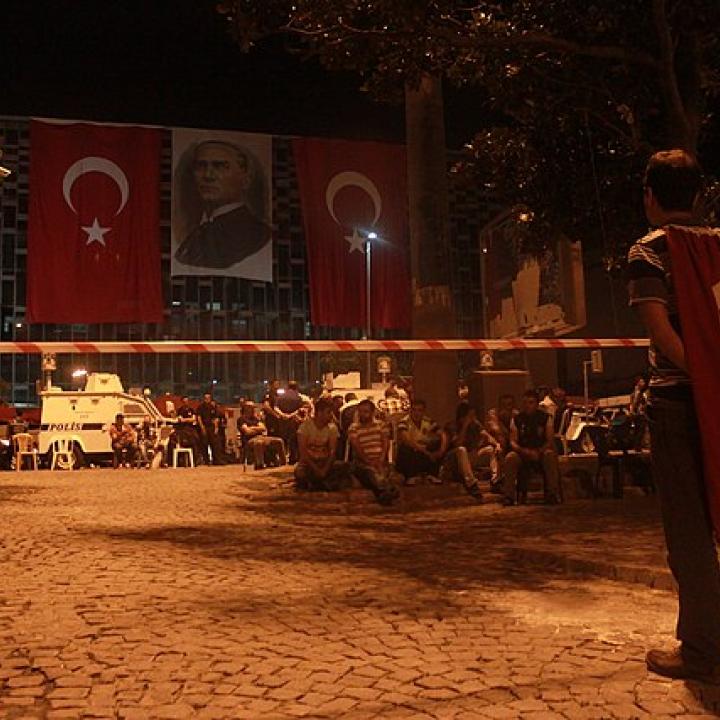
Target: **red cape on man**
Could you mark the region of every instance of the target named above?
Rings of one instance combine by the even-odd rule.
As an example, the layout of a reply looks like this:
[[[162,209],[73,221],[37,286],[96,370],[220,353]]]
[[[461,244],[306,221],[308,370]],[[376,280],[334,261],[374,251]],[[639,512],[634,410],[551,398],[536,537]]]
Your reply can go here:
[[[717,401],[720,396],[720,231],[704,227],[670,226],[666,228],[672,266],[672,277],[675,285],[687,365],[694,389],[694,400],[700,428],[703,451],[704,475],[710,513],[716,536],[720,538],[720,415],[717,411]]]

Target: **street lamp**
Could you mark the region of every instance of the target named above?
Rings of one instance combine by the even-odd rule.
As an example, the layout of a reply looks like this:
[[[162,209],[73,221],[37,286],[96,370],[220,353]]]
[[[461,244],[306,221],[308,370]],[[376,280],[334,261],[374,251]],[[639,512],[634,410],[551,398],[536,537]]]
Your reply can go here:
[[[378,234],[374,231],[370,231],[366,233],[365,246],[365,256],[366,292],[365,325],[364,340],[370,340],[372,332],[372,305],[371,282],[372,272],[371,253],[372,241],[378,239]],[[371,353],[367,350],[366,357],[366,376],[369,389],[372,385],[371,378],[372,373],[371,362]]]

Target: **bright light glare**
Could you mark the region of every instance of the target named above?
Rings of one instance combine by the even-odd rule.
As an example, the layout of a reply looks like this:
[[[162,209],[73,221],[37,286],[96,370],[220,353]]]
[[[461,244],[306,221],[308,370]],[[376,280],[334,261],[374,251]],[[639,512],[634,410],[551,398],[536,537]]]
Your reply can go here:
[[[87,376],[87,371],[88,370],[80,368],[82,369],[77,369],[73,371],[72,376],[74,378],[79,378]]]
[[[369,240],[374,240],[378,238],[378,236],[376,232],[372,231],[370,232],[369,232],[367,236]]]

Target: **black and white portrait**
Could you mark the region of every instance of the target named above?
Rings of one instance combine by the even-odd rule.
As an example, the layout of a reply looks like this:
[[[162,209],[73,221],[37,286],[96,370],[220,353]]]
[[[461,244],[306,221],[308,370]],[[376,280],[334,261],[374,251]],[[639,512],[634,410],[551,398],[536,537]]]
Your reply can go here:
[[[270,281],[272,274],[271,193],[270,183],[271,167],[271,136],[213,131],[175,130],[173,134],[173,150],[172,275],[220,275]]]

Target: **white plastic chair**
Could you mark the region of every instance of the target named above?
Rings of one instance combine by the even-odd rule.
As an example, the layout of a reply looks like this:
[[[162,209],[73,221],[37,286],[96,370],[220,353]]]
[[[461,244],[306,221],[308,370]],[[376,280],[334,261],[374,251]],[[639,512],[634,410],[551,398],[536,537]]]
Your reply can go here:
[[[175,447],[173,451],[173,468],[182,467],[188,467],[195,468],[194,462],[193,453],[191,448],[179,447]],[[181,456],[185,456],[187,459],[187,463],[183,465],[179,465],[179,460]]]
[[[73,449],[73,439],[69,437],[60,437],[54,439],[51,444],[50,449],[52,455],[51,470],[59,468],[65,470],[73,470],[75,465],[75,455]]]
[[[15,466],[16,471],[23,469],[23,462],[25,458],[30,458],[32,465],[32,469],[38,470],[38,453],[36,448],[34,447],[32,434],[26,433],[18,433],[12,436],[12,440],[14,452]]]

